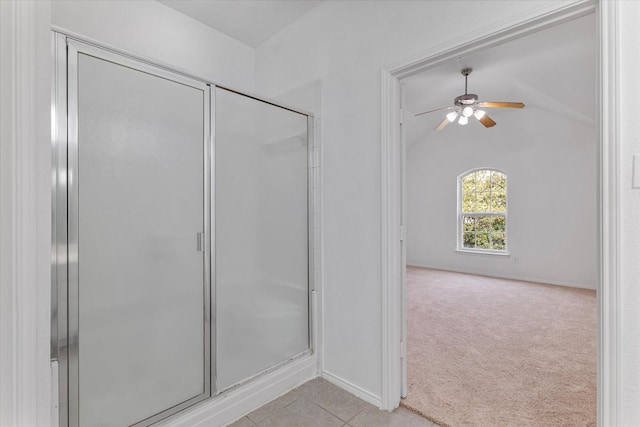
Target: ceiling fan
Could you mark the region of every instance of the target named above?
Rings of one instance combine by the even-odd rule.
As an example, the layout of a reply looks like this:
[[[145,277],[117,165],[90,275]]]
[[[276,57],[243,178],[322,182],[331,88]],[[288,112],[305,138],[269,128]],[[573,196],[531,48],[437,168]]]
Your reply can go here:
[[[467,93],[467,79],[472,70],[471,68],[463,68],[460,73],[465,77],[465,93],[455,98],[453,106],[439,108],[416,114],[418,116],[439,111],[454,110],[446,115],[445,119],[433,130],[440,131],[450,123],[454,121],[459,117],[458,122],[461,126],[468,123],[469,117],[473,116],[483,125],[488,128],[496,125],[496,122],[487,115],[485,111],[477,107],[488,108],[524,108],[525,104],[521,102],[494,102],[492,101],[478,102],[478,95]]]

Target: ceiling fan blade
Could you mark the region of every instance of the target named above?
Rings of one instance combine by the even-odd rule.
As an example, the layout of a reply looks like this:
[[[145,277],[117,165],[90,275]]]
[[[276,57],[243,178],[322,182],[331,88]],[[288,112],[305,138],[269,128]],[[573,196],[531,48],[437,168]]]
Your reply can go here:
[[[445,128],[450,122],[445,116],[445,119],[433,130],[438,131],[439,131]]]
[[[486,114],[477,120],[479,121],[479,122],[487,128],[488,128],[492,127],[496,125],[496,122],[487,115]]]
[[[491,108],[524,108],[525,104],[521,102],[497,102],[489,101],[487,102],[479,102],[476,104],[480,107]]]
[[[415,114],[415,116],[418,116],[434,112],[440,111],[453,109],[458,108],[454,106],[450,106],[448,107],[444,107],[428,111]]]

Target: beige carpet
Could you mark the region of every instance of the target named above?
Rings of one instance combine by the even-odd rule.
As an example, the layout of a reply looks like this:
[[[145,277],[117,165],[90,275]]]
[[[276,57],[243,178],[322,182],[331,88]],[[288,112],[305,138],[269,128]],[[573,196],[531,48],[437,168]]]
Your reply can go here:
[[[596,291],[485,277],[419,268],[407,267],[407,365],[408,395],[401,404],[443,426],[461,427],[466,426],[596,426]]]

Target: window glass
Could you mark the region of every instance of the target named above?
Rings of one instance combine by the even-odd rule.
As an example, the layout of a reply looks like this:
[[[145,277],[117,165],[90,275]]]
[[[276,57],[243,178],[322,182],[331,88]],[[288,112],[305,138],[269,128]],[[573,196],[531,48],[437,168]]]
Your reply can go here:
[[[461,198],[459,208],[460,239],[459,248],[469,250],[492,251],[506,252],[507,242],[506,224],[507,212],[507,175],[499,171],[487,169],[473,171],[463,175],[459,181]]]

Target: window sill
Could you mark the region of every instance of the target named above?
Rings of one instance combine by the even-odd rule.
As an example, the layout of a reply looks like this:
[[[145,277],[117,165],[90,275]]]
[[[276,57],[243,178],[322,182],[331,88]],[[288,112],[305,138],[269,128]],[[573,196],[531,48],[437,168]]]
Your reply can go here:
[[[508,251],[503,252],[484,250],[480,250],[460,249],[456,249],[455,252],[463,254],[478,255],[494,256],[503,257],[509,257],[510,255]]]

